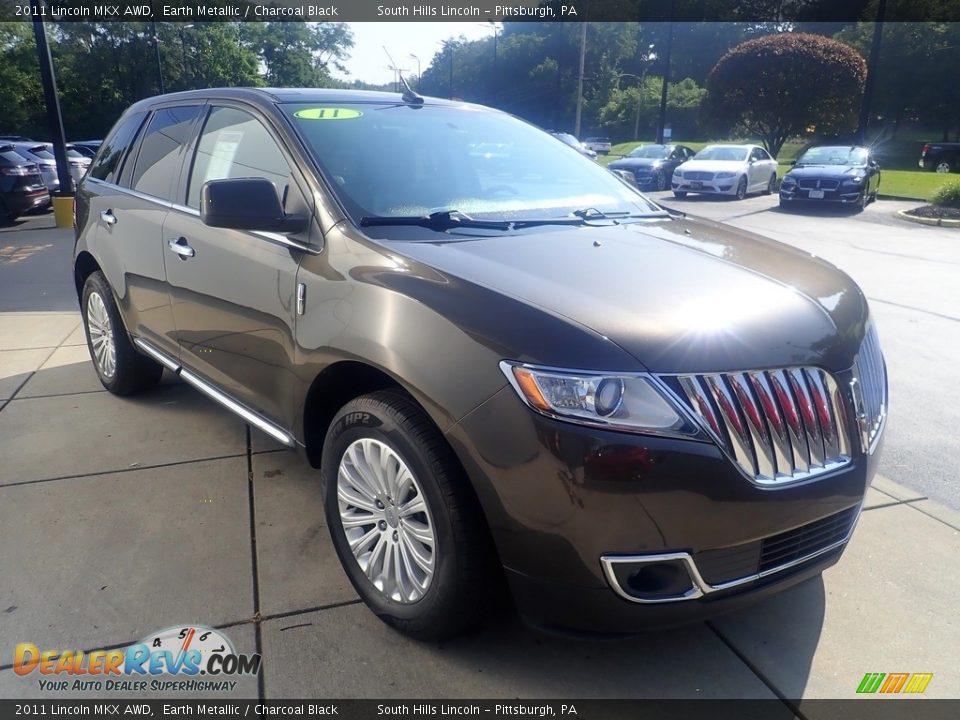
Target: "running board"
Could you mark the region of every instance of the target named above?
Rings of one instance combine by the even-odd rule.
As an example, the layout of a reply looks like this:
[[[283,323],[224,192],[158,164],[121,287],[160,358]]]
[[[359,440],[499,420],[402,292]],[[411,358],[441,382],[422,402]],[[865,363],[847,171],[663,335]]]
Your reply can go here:
[[[262,416],[238,402],[197,375],[186,369],[163,353],[141,338],[134,338],[133,342],[139,349],[206,395],[250,424],[287,447],[295,447],[296,443],[294,438],[290,434]]]

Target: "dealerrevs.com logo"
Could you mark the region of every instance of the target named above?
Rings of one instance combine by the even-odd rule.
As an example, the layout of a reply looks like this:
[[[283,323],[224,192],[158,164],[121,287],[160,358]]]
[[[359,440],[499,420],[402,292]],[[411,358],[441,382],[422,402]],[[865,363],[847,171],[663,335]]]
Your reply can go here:
[[[237,653],[229,639],[220,631],[205,626],[189,625],[166,628],[124,649],[85,651],[42,649],[31,643],[21,643],[15,646],[13,670],[20,676],[37,678],[39,690],[48,691],[66,691],[127,692],[152,691],[168,692],[231,691],[236,688],[238,676],[256,675],[260,670],[261,658],[259,654]]]

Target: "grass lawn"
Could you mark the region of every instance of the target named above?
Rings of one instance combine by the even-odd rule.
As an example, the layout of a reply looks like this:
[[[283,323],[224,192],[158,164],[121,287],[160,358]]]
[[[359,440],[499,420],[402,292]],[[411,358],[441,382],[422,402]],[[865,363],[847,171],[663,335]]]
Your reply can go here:
[[[928,200],[943,185],[952,180],[960,179],[956,174],[944,175],[918,169],[884,169],[884,167],[902,168],[914,165],[919,157],[921,143],[911,142],[909,147],[899,148],[884,148],[877,153],[881,158],[881,194]],[[806,142],[788,142],[783,147],[778,157],[780,164],[778,173],[781,178],[790,168],[788,161],[794,159],[805,146]],[[598,160],[601,164],[606,165],[642,144],[651,144],[651,141],[621,143],[613,146],[609,155],[599,156]],[[708,145],[724,141],[691,141],[673,140],[696,151]],[[744,143],[752,141],[727,141],[726,142]],[[888,163],[884,162],[883,156],[889,158]]]

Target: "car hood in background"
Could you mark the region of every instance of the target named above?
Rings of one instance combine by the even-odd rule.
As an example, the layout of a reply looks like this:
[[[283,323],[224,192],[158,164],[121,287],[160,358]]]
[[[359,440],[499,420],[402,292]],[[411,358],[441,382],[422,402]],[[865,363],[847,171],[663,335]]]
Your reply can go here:
[[[842,180],[852,178],[858,175],[866,175],[868,171],[867,168],[829,165],[812,165],[801,167],[795,167],[789,171],[786,175],[794,179],[809,178],[837,179]]]
[[[692,171],[717,172],[727,171],[734,172],[742,171],[746,166],[746,161],[703,160],[691,160],[680,165],[678,169],[683,172]]]
[[[615,226],[589,227],[446,242],[405,242],[391,245],[396,251],[448,274],[563,316],[612,340],[653,372],[713,372],[815,364],[837,372],[851,367],[869,314],[862,293],[850,278],[831,265],[808,254],[761,237],[705,221],[661,220]],[[536,328],[530,328],[531,344],[535,344]]]
[[[627,169],[650,168],[667,162],[663,159],[643,158],[633,158],[625,157],[611,162],[608,167],[616,169]]]

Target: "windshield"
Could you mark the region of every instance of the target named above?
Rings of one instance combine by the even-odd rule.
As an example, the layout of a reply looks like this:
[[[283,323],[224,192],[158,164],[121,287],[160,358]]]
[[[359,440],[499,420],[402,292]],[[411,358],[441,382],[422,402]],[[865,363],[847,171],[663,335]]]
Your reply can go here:
[[[666,158],[670,152],[670,147],[661,145],[648,145],[636,148],[628,154],[628,157],[639,158],[662,159]]]
[[[809,149],[797,160],[797,165],[833,165],[838,166],[861,167],[866,166],[868,154],[866,149],[858,147],[842,146],[823,146]]]
[[[741,161],[740,162],[746,161],[749,151],[747,148],[732,146],[708,146],[697,153],[694,157],[695,160]]]
[[[660,213],[660,209],[598,164],[562,146],[548,134],[509,115],[466,107],[342,103],[336,104],[287,104],[280,106],[299,131],[344,206],[353,218],[423,216],[443,208],[486,220],[513,220],[568,217],[576,210],[637,214]]]

